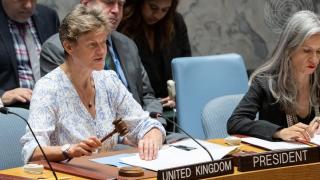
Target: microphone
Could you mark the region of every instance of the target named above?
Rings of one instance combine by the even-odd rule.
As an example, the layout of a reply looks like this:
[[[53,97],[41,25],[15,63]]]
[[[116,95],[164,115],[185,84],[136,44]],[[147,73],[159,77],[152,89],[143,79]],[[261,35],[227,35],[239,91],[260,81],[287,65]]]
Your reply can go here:
[[[168,94],[171,99],[175,99],[176,94],[175,87],[175,81],[171,80],[168,80],[167,82],[167,86]]]
[[[18,114],[14,112],[9,111],[9,109],[5,107],[1,107],[0,110],[1,113],[6,114],[12,114],[19,117],[25,121],[32,134],[38,145],[46,161],[50,168],[50,169],[52,172],[56,180],[58,180],[58,178],[53,168],[52,168],[51,164],[46,155],[35,134],[34,133],[30,125],[26,119]]]
[[[172,123],[177,127],[183,132],[190,138],[200,146],[207,152],[210,157],[213,162],[214,160],[211,154],[208,149],[201,144],[196,140],[189,134],[185,131],[175,122],[161,115],[163,114],[156,112],[150,112],[149,116],[152,118],[158,119],[157,118],[161,117]]]

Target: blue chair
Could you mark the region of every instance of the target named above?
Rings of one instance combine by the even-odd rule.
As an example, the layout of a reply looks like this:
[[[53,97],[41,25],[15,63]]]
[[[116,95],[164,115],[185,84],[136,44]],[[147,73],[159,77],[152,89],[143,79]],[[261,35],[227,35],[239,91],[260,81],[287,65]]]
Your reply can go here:
[[[205,106],[202,113],[202,124],[205,136],[206,139],[219,138],[224,138],[228,136],[227,130],[226,128],[227,122],[233,111],[239,103],[242,98],[244,94],[237,94],[235,95],[228,95],[215,98],[208,102]]]
[[[172,63],[173,77],[176,83],[176,97],[177,121],[183,129],[195,137],[201,139],[205,138],[201,121],[201,113],[206,103],[210,100],[217,97],[226,95],[244,93],[248,90],[248,79],[245,66],[242,57],[238,54],[223,54],[221,55],[217,55],[197,57],[186,57],[173,59]]]
[[[0,169],[6,169],[20,166],[24,165],[21,154],[22,148],[21,144],[20,143],[20,138],[25,134],[26,130],[26,124],[23,120],[16,116],[11,114],[0,114],[0,143],[1,147],[0,154]],[[26,118],[28,118],[29,110],[21,108],[15,108],[11,107],[13,108],[9,108],[9,110],[18,114]]]

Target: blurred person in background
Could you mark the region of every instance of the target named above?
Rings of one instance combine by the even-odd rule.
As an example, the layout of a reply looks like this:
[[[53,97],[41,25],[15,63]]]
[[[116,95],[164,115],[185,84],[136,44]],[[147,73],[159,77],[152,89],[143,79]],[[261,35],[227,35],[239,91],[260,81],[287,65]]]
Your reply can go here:
[[[58,32],[59,24],[59,19],[57,13],[53,10],[37,3],[37,0],[1,0],[0,7],[0,87],[0,96],[2,101],[5,106],[18,106],[28,108],[32,94],[32,90],[36,82],[40,77],[40,66],[39,57],[41,49],[41,45],[52,35]]]
[[[175,107],[175,100],[168,96],[167,85],[167,81],[173,78],[172,77],[171,62],[173,58],[180,57],[186,57],[191,56],[190,42],[189,41],[186,24],[181,14],[177,13],[178,0],[134,0],[126,2],[124,9],[124,16],[118,29],[119,31],[133,39],[137,45],[142,62],[148,74],[153,89],[154,89],[156,98],[160,98],[164,108],[165,107],[171,108]]]

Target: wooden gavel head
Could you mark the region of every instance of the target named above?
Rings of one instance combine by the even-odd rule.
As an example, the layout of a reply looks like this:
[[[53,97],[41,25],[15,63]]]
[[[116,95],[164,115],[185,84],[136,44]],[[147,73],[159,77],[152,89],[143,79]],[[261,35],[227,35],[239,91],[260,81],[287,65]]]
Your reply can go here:
[[[115,120],[113,123],[117,132],[121,135],[119,136],[124,136],[129,132],[126,125],[124,121],[121,120],[123,119],[117,119],[119,120]]]

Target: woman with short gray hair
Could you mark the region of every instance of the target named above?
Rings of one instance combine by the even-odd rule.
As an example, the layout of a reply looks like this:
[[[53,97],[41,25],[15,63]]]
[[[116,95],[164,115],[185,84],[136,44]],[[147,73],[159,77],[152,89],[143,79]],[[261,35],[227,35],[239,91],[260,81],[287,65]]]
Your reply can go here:
[[[256,70],[252,75],[250,79],[250,88],[233,113],[228,121],[227,128],[229,134],[243,134],[265,139],[270,140],[281,139],[285,141],[310,141],[319,126],[319,121],[320,86],[319,78],[320,70],[318,66],[320,58],[320,17],[311,11],[299,11],[292,16],[288,21],[281,35],[278,43],[270,60]],[[259,118],[255,122],[255,116],[259,112]]]
[[[165,131],[161,123],[156,120],[149,118],[149,113],[142,110],[142,108],[133,98],[119,79],[116,73],[112,71],[104,71],[105,59],[107,51],[106,41],[111,31],[109,24],[104,20],[107,19],[102,11],[96,8],[92,9],[83,5],[78,5],[65,18],[62,22],[60,29],[60,38],[66,54],[65,62],[54,70],[39,80],[36,85],[32,96],[30,109],[29,122],[35,133],[47,156],[50,161],[58,161],[89,155],[97,149],[104,151],[110,150],[121,138],[115,135],[103,142],[99,141],[106,135],[114,130],[112,121],[120,119],[126,122],[129,132],[124,139],[123,143],[131,144],[138,146],[141,159],[149,160],[155,159],[165,137]],[[21,139],[23,146],[23,155],[25,162],[38,160],[43,158],[40,150],[28,129],[27,132]]]

